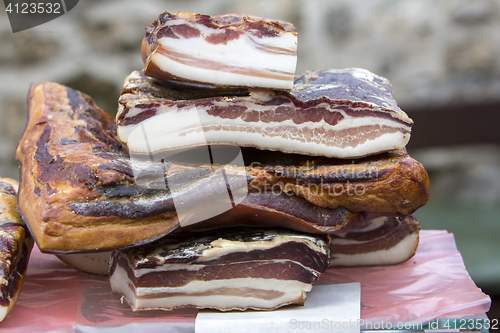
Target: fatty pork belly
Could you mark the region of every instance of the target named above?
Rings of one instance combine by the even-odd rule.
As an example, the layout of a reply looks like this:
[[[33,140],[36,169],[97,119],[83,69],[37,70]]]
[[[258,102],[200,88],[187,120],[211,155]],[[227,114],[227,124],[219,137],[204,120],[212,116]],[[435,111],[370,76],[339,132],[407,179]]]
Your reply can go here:
[[[221,195],[228,193],[228,186],[221,174],[225,174],[228,180],[237,178],[248,193],[235,207],[215,217],[199,223],[200,229],[239,224],[254,226],[280,227],[322,234],[353,230],[380,216],[408,216],[427,202],[429,194],[429,179],[422,165],[402,150],[357,159],[347,160],[282,153],[246,148],[241,150],[245,164],[241,166],[218,164],[185,164],[175,161],[133,161],[118,139],[113,119],[95,105],[89,96],[58,84],[44,82],[32,86],[29,94],[28,121],[16,153],[20,168],[19,210],[29,227],[41,251],[58,254],[107,250],[150,242],[182,227],[179,221],[173,195],[191,204],[194,210],[209,205]],[[172,177],[184,186],[174,194],[169,186]],[[137,170],[142,170],[141,176],[137,176]]]
[[[4,178],[0,178],[0,320],[1,322],[14,307],[20,294],[27,268],[29,258],[33,245],[33,240],[23,221],[20,217],[17,210],[17,200],[18,182],[12,179]]]
[[[133,310],[160,309],[169,310],[181,307],[211,308],[224,311],[253,309],[260,310],[270,310],[291,304],[303,304],[306,294],[328,266],[329,251],[327,238],[323,236],[316,236],[285,230],[270,230],[248,229],[242,230],[220,229],[213,233],[199,233],[186,239],[168,238],[140,247],[113,252],[110,270],[110,281],[113,292],[122,294]]]
[[[251,15],[229,14],[211,17],[204,15],[181,12],[174,14],[165,11],[147,29],[142,45],[142,57],[145,64],[146,75],[165,81],[181,82],[188,86],[203,86],[207,89],[224,89],[239,87],[260,87],[287,90],[292,89],[297,59],[297,35],[292,24],[278,20],[271,20]]]
[[[119,101],[117,120],[119,138],[128,148],[131,154],[144,155],[208,145],[230,145],[301,154],[341,158],[356,158],[404,148],[409,140],[413,121],[397,106],[388,80],[365,70],[353,68],[341,70],[320,70],[307,72],[296,79],[292,91],[278,91],[266,89],[252,89],[239,95],[228,96],[224,95],[206,96],[207,90],[201,89],[189,90],[148,77],[141,71],[132,72],[126,79]]]
[[[397,264],[405,261],[414,256],[418,245],[420,226],[417,219],[412,215],[404,219],[400,219],[393,217],[379,217],[372,220],[364,226],[354,230],[332,234],[330,244],[330,267],[337,266],[351,266],[384,265]]]

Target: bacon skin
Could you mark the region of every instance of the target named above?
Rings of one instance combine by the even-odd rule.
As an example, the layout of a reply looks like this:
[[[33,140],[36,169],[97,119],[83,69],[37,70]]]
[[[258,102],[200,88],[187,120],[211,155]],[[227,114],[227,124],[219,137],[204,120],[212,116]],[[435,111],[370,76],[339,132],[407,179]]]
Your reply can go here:
[[[97,217],[92,217],[76,214],[67,208],[73,202],[90,202],[102,200],[103,196],[97,191],[97,187],[113,184],[127,184],[133,182],[133,174],[129,164],[123,161],[127,156],[123,147],[116,137],[116,127],[112,118],[94,104],[91,98],[77,91],[55,83],[44,82],[31,86],[28,97],[28,119],[25,131],[17,148],[16,155],[20,168],[19,210],[30,229],[41,251],[59,254],[77,252],[103,250],[151,240],[170,232],[177,227],[177,218],[172,211],[141,219],[123,218],[112,215]]]

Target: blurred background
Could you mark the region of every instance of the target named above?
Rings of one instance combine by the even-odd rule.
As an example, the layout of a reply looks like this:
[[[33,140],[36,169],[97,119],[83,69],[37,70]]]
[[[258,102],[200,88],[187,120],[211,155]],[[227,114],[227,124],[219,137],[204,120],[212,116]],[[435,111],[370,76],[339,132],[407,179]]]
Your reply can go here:
[[[14,158],[15,149],[24,127],[26,116],[26,94],[31,82],[48,81],[62,83],[91,95],[103,109],[114,115],[121,86],[125,77],[133,70],[142,69],[140,47],[145,28],[165,9],[172,12],[183,11],[213,15],[235,12],[249,13],[293,22],[299,34],[297,74],[310,69],[361,67],[388,78],[392,84],[395,97],[401,107],[415,122],[408,150],[411,155],[424,164],[431,178],[431,197],[428,205],[416,212],[423,229],[445,229],[453,233],[469,273],[479,287],[494,298],[500,297],[500,26],[500,0],[334,0],[257,0],[245,1],[223,0],[110,0],[106,1],[80,0],[79,4],[67,14],[43,25],[13,34],[5,11],[0,8],[0,176],[18,179],[18,168]],[[498,302],[494,301],[491,318],[500,318]]]

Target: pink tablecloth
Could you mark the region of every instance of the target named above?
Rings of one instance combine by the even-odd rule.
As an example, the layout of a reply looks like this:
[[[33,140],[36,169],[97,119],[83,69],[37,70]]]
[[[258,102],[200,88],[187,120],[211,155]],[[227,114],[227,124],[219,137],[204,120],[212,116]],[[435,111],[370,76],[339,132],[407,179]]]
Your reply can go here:
[[[400,265],[353,268],[330,268],[321,278],[319,284],[361,282],[361,318],[366,321],[417,322],[427,322],[440,317],[453,317],[486,312],[490,306],[490,298],[477,288],[467,272],[460,254],[457,250],[453,235],[445,231],[422,230],[417,254],[408,261]],[[185,309],[168,312],[158,311],[132,312],[127,304],[121,304],[119,296],[111,294],[108,279],[104,277],[93,276],[76,271],[68,267],[53,256],[41,253],[35,247],[31,257],[27,275],[20,298],[16,306],[0,325],[0,332],[95,332],[102,328],[108,331],[114,327],[122,331],[142,331],[140,327],[161,327],[163,331],[194,331],[197,309]]]

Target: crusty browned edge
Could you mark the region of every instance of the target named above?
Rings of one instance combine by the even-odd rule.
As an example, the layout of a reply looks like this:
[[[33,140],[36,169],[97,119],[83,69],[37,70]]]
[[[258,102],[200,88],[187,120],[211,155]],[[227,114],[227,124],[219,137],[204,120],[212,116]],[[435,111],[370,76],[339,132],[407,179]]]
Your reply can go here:
[[[3,300],[1,305],[7,307],[6,315],[13,309],[21,292],[22,286],[26,275],[29,258],[33,247],[33,239],[27,229],[17,210],[17,193],[19,184],[16,180],[5,178],[0,178],[0,183],[10,185],[14,193],[0,189],[0,236],[2,243],[6,245],[4,249],[9,249],[15,252],[10,253],[2,253],[0,266],[2,272],[7,275],[4,278],[8,285],[0,285]],[[0,322],[4,319],[0,317]]]
[[[290,169],[283,167],[276,167],[288,173],[276,174],[258,166],[249,171],[254,177],[249,187],[252,191],[279,186],[284,193],[293,193],[318,206],[330,208],[344,207],[353,212],[374,212],[388,215],[392,213],[401,216],[408,216],[427,203],[430,195],[430,183],[428,174],[422,164],[407,154],[406,150],[402,149],[384,154],[348,161],[341,164],[335,164],[328,160],[322,161],[318,158],[317,163],[326,162],[315,167]],[[330,177],[327,175],[346,175],[352,175],[354,178]],[[367,179],[356,178],[356,175],[367,175]]]
[[[105,161],[86,153],[98,146],[112,151],[113,147],[106,146],[105,137],[101,143],[97,138],[92,138],[90,132],[84,130],[88,125],[85,120],[77,117],[87,117],[100,122],[100,125],[113,128],[114,122],[112,118],[94,104],[90,97],[55,83],[43,82],[31,85],[28,96],[28,118],[25,130],[16,151],[16,158],[20,166],[19,210],[42,252],[60,254],[65,253],[109,250],[115,248],[139,244],[161,237],[176,228],[178,223],[175,213],[168,213],[148,218],[134,220],[108,216],[96,218],[76,215],[67,208],[68,203],[75,200],[98,200],[99,195],[88,181],[92,180],[95,185],[125,181],[125,176],[113,170],[100,170],[97,166]],[[58,143],[61,138],[71,139],[76,133],[77,124],[82,125],[86,141],[74,146],[76,150],[65,153]],[[78,176],[77,172],[73,174],[63,167],[80,167],[91,171],[92,178]],[[56,162],[60,163],[62,169],[58,172],[49,172]],[[70,91],[73,95],[73,100],[67,95]],[[46,150],[44,157],[41,147]]]

